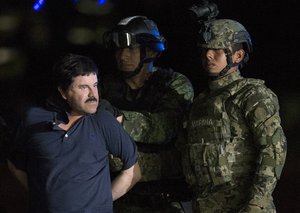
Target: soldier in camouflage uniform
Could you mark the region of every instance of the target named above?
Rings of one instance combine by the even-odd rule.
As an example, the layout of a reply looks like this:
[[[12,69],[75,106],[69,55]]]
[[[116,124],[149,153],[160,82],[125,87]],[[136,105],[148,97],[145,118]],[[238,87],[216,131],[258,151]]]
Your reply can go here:
[[[166,47],[164,37],[161,36],[155,23],[144,16],[134,16],[123,19],[119,22],[116,28],[104,35],[104,41],[107,47],[114,50],[118,71],[108,76],[104,76],[102,83],[102,97],[109,101],[113,106],[121,110],[123,117],[123,126],[138,145],[139,155],[139,162],[142,173],[142,180],[127,195],[115,202],[115,212],[132,212],[136,213],[143,212],[155,213],[162,212],[166,213],[170,212],[174,213],[183,211],[178,201],[187,200],[189,199],[185,181],[182,171],[179,151],[175,149],[174,143],[183,117],[191,103],[194,95],[192,86],[190,82],[185,76],[170,69],[164,69],[153,65],[155,60]],[[119,159],[112,157],[111,162],[111,167],[112,171],[119,171],[123,164]]]
[[[279,178],[286,158],[286,139],[280,123],[278,99],[275,94],[264,85],[264,81],[256,79],[244,78],[240,75],[239,68],[248,60],[252,47],[250,36],[244,27],[236,21],[226,19],[212,20],[205,38],[198,43],[200,49],[203,67],[209,76],[209,88],[202,93],[195,99],[189,115],[187,126],[188,140],[184,148],[184,155],[183,160],[186,179],[193,189],[195,194],[193,201],[193,212],[210,213],[236,212],[259,213],[276,212],[272,197],[272,193]]]

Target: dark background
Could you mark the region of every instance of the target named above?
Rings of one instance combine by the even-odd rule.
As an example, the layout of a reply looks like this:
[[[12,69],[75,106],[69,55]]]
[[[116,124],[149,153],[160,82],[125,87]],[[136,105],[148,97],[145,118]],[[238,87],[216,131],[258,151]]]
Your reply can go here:
[[[0,113],[6,120],[9,125],[15,125],[15,114],[28,101],[41,102],[50,92],[51,85],[50,80],[51,69],[55,61],[64,54],[70,52],[87,55],[96,61],[101,72],[110,72],[114,65],[110,53],[103,48],[102,41],[102,33],[111,28],[122,18],[134,15],[144,15],[156,22],[162,35],[168,40],[168,50],[163,53],[156,64],[167,67],[171,67],[189,77],[194,86],[196,94],[203,90],[205,86],[205,78],[201,71],[200,61],[195,48],[195,37],[196,27],[187,14],[187,8],[197,1],[187,0],[183,1],[175,0],[109,0],[102,6],[96,4],[97,0],[45,0],[45,4],[38,13],[32,9],[35,0],[0,0]],[[248,30],[252,38],[254,50],[249,63],[242,71],[244,76],[264,79],[266,83],[278,96],[281,107],[282,124],[288,140],[288,154],[282,177],[273,193],[278,212],[299,212],[300,194],[300,169],[299,162],[300,145],[298,144],[300,120],[299,71],[299,58],[298,54],[300,33],[299,9],[296,5],[296,0],[283,1],[263,0],[242,1],[234,0],[216,1],[220,11],[218,18],[229,18],[241,22]],[[22,189],[15,187],[16,183],[12,177],[2,172],[0,176],[0,206],[10,205],[10,212],[22,212],[22,204],[24,200]]]

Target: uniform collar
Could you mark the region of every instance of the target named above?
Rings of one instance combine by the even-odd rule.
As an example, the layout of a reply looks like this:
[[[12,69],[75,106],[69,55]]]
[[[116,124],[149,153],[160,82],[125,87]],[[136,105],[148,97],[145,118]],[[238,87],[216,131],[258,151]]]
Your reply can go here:
[[[233,72],[218,79],[210,81],[209,84],[209,89],[212,91],[214,91],[222,88],[226,86],[239,79],[240,79],[244,78],[240,75],[240,71],[238,70],[234,72]]]

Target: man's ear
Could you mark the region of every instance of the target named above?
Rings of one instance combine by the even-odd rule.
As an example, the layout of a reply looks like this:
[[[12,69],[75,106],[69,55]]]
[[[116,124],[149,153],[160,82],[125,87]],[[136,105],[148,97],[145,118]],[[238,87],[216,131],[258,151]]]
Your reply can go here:
[[[59,87],[57,88],[62,97],[62,98],[66,100],[67,99],[65,93],[61,87]]]
[[[238,50],[234,53],[233,63],[234,62],[235,63],[239,63],[240,62],[244,59],[245,55],[245,51],[242,49]]]

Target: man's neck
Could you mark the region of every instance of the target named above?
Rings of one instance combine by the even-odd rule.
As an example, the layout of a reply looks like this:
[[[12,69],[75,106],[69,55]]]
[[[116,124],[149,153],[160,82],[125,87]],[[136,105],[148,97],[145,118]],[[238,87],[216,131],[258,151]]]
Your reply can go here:
[[[70,114],[69,116],[68,114],[68,120],[69,120],[67,124],[62,123],[61,122],[58,126],[64,130],[67,131],[73,126],[76,122],[77,121],[83,116],[81,115],[77,115],[79,114],[74,115]]]
[[[141,72],[134,76],[125,80],[127,84],[128,84],[131,89],[138,89],[144,86],[145,82],[148,78],[150,75],[150,73],[144,70],[141,71]]]

